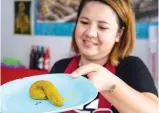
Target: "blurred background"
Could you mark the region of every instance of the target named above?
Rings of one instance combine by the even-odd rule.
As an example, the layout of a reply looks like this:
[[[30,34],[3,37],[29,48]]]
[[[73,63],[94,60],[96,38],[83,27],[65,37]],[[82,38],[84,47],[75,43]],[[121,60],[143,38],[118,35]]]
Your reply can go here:
[[[2,27],[1,50],[1,67],[9,69],[15,69],[24,68],[30,70],[38,70],[39,72],[45,70],[48,72],[54,63],[58,60],[63,58],[70,57],[72,54],[70,47],[71,41],[71,36],[74,25],[74,21],[76,20],[76,13],[80,0],[17,0],[1,0],[1,13]],[[132,54],[140,57],[149,69],[153,77],[154,81],[157,87],[158,80],[157,71],[157,54],[158,26],[158,0],[133,0],[133,6],[136,17],[136,33],[137,39],[135,48]],[[13,76],[12,73],[8,73],[5,77],[9,76]],[[2,69],[2,81],[5,73]],[[13,77],[12,80],[18,77]],[[23,15],[23,19],[21,18]],[[7,82],[7,80],[3,82]]]

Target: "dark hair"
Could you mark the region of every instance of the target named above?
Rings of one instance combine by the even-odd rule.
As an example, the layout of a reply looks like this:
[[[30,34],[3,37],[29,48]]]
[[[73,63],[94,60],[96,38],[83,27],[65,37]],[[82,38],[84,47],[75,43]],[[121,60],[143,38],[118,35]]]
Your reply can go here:
[[[123,28],[124,26],[124,31],[122,36],[119,42],[115,44],[112,50],[109,55],[109,59],[112,64],[117,65],[119,63],[119,59],[123,58],[129,55],[132,51],[134,47],[135,41],[135,19],[134,14],[132,8],[132,4],[131,0],[82,0],[79,6],[76,23],[77,24],[79,17],[83,8],[88,2],[95,1],[100,2],[109,6],[116,12],[118,25],[119,26],[119,30]],[[72,45],[72,49],[75,53],[79,53],[79,50],[75,41],[75,34],[76,24],[73,33]]]

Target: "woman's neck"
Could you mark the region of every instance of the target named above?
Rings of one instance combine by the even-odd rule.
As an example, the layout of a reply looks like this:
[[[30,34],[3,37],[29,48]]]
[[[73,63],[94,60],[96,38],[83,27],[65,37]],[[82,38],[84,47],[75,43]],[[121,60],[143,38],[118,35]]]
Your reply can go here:
[[[82,66],[87,64],[92,63],[98,64],[103,66],[107,61],[109,59],[106,57],[101,58],[98,60],[99,59],[96,60],[87,58],[87,57],[81,55],[79,63],[79,66]]]

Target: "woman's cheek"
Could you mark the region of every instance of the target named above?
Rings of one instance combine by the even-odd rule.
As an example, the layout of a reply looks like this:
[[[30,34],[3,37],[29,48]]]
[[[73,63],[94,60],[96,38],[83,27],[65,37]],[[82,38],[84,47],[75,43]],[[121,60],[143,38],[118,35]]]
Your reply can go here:
[[[102,34],[99,40],[101,45],[102,45],[102,49],[104,49],[111,50],[114,45],[115,41],[113,37],[112,39],[112,34],[111,36],[108,32],[108,34]]]
[[[87,28],[88,27],[81,25],[83,24],[78,23],[80,24],[77,24],[76,29],[76,34],[79,36],[83,35],[85,31]]]
[[[75,33],[75,37],[79,37],[81,33],[81,31],[80,27],[77,26],[76,29]]]

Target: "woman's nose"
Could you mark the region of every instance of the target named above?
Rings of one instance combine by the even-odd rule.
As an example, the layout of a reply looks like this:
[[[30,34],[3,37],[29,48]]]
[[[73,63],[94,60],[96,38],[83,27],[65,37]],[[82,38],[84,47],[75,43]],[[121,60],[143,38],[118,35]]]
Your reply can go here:
[[[89,26],[85,32],[85,35],[90,38],[96,38],[97,36],[97,30],[95,26],[91,25],[92,26]]]

